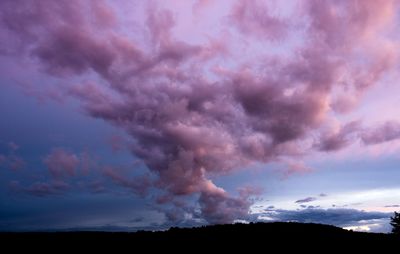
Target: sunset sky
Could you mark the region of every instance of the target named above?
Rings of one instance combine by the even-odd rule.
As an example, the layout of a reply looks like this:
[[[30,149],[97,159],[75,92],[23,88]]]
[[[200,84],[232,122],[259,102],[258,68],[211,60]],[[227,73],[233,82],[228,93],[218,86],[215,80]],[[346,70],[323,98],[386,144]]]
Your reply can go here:
[[[259,221],[291,221],[325,223],[355,230],[378,232],[390,232],[389,217],[400,208],[400,0],[289,0],[285,1],[209,0],[0,0],[0,231],[67,230],[112,230],[164,229],[174,226],[194,226],[210,224]]]

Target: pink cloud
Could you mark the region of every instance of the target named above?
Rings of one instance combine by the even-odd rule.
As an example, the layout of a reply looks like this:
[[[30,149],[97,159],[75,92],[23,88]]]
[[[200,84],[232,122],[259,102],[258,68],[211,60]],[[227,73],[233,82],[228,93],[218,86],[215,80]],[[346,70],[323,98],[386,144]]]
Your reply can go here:
[[[279,170],[282,175],[282,179],[287,179],[287,178],[296,174],[305,174],[314,171],[314,169],[308,166],[302,161],[287,161],[289,162],[285,162],[284,165],[283,170],[281,169]]]
[[[52,176],[58,178],[68,176],[74,176],[78,167],[79,163],[79,159],[76,155],[65,150],[61,148],[55,148],[42,160],[47,167]]]
[[[360,5],[357,1],[303,1],[293,17],[305,24],[298,48],[291,54],[268,59],[269,49],[258,46],[265,38],[284,41],[298,28],[289,18],[275,16],[273,8],[258,1],[240,1],[233,6],[229,18],[235,27],[228,46],[221,45],[217,37],[203,41],[181,40],[176,34],[176,15],[171,10],[159,8],[157,1],[146,7],[145,18],[131,34],[119,19],[122,7],[115,3],[110,8],[105,2],[57,1],[46,4],[39,2],[2,1],[0,29],[9,37],[0,44],[1,52],[33,59],[46,74],[70,80],[73,84],[60,87],[61,92],[78,99],[88,115],[105,121],[125,131],[132,140],[131,152],[140,159],[157,178],[154,182],[147,179],[127,179],[109,167],[104,174],[116,183],[144,196],[148,187],[161,188],[167,196],[180,197],[198,193],[202,216],[211,223],[231,222],[246,215],[250,204],[247,198],[233,197],[210,181],[213,176],[226,174],[257,162],[272,162],[298,154],[308,139],[316,133],[322,135],[315,149],[329,151],[341,149],[350,142],[357,126],[350,123],[334,133],[321,134],[321,126],[331,114],[347,110],[351,106],[332,103],[335,91],[353,91],[355,99],[366,89],[376,84],[395,64],[397,59],[392,47],[376,47],[389,40],[382,31],[389,31],[397,8],[396,1],[367,1]],[[82,158],[62,149],[55,149],[43,160],[54,177],[73,176]],[[303,163],[292,163],[284,170],[287,174],[310,171]],[[362,137],[367,143],[391,139],[397,133],[389,128],[393,135],[383,138],[376,133]],[[256,56],[246,57],[243,52],[247,46],[257,52]],[[92,81],[75,84],[78,76]],[[89,8],[93,13],[84,12]]]
[[[53,148],[48,155],[46,155],[43,161],[52,176],[56,178],[60,178],[76,176],[80,174],[86,175],[90,173],[91,170],[98,169],[98,157],[94,156],[87,151],[84,151],[79,154],[76,154],[67,150],[63,148]]]

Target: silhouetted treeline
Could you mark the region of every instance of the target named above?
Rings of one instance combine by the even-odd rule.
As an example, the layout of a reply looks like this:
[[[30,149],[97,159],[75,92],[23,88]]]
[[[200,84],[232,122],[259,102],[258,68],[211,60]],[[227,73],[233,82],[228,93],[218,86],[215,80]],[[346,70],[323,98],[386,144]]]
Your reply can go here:
[[[217,247],[226,249],[245,248],[261,248],[265,250],[278,247],[282,249],[308,249],[312,251],[324,246],[325,250],[354,248],[361,249],[372,247],[377,247],[381,250],[389,246],[400,246],[400,237],[392,234],[365,233],[348,231],[334,226],[317,224],[289,223],[275,222],[277,223],[262,223],[240,224],[207,226],[194,228],[172,228],[166,231],[140,231],[131,233],[125,232],[86,232],[6,233],[0,233],[0,242],[4,245],[11,245],[15,247],[26,247],[34,249],[47,248],[54,245],[57,249],[74,248],[78,251],[84,248],[93,250],[107,248],[114,250],[128,248],[128,250],[136,250],[134,253],[145,253],[138,250],[139,248],[156,249],[169,247],[176,248],[187,248],[188,253],[209,246],[213,248]]]

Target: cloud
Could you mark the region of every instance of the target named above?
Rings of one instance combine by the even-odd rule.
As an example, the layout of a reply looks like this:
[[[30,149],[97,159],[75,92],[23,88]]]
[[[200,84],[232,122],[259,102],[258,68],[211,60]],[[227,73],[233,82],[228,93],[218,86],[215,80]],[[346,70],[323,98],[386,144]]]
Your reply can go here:
[[[324,193],[320,193],[318,196],[319,198],[316,197],[308,197],[294,201],[296,202],[294,203],[301,204],[300,206],[303,208],[319,208],[319,206],[307,206],[302,204],[307,203],[315,201],[319,199],[327,196],[328,195]]]
[[[305,162],[299,161],[290,161],[285,164],[287,164],[284,169],[285,170],[280,170],[283,174],[283,179],[285,179],[295,174],[302,174],[309,173],[313,171],[314,170],[303,163]]]
[[[19,147],[16,143],[12,142],[8,142],[7,145],[8,154],[0,154],[0,166],[2,166],[10,169],[15,171],[18,170],[22,169],[26,167],[26,162],[21,156],[17,154],[17,149],[18,151]]]
[[[306,198],[295,201],[295,203],[299,203],[299,204],[311,202],[317,200],[317,198],[313,197],[306,197]]]
[[[362,211],[354,209],[331,209],[309,208],[298,210],[276,210],[269,212],[265,212],[264,216],[265,215],[277,221],[291,221],[307,223],[317,223],[334,225],[342,227],[360,224],[366,221],[370,221],[389,218],[391,215],[390,213],[374,212],[370,212]]]
[[[397,8],[396,1],[387,1],[378,4],[374,1],[366,1],[361,5],[356,1],[311,1],[302,3],[295,18],[309,20],[299,45],[292,55],[279,55],[269,60],[269,52],[254,46],[258,56],[247,60],[241,49],[266,39],[283,40],[297,27],[273,14],[273,8],[258,1],[241,1],[232,7],[230,19],[240,33],[233,32],[233,40],[228,51],[208,41],[183,40],[177,34],[178,21],[170,10],[160,8],[155,1],[147,7],[142,24],[135,24],[135,32],[129,33],[116,16],[124,11],[124,5],[115,4],[110,9],[105,1],[59,1],[46,3],[39,1],[1,1],[0,6],[0,53],[20,59],[29,59],[45,74],[64,79],[67,84],[58,86],[61,94],[76,98],[88,116],[102,120],[128,133],[131,153],[140,159],[158,180],[143,184],[126,179],[112,171],[106,174],[116,183],[140,193],[148,184],[171,197],[197,196],[202,217],[211,223],[230,222],[248,213],[249,203],[247,198],[233,196],[213,183],[212,177],[227,174],[255,163],[275,162],[310,150],[306,143],[315,133],[320,134],[320,127],[332,113],[331,103],[336,91],[354,91],[355,96],[377,83],[382,76],[394,66],[395,57],[391,47],[381,47],[385,34]],[[57,178],[75,175],[82,157],[62,149],[54,149],[44,160],[51,174]],[[315,148],[326,151],[338,150],[348,143],[355,124],[347,124],[339,131],[323,137]],[[389,139],[397,135],[395,131],[387,137],[366,134],[363,138],[368,144]],[[293,164],[288,171],[309,171],[305,165]]]
[[[3,166],[12,170],[19,170],[25,168],[26,164],[25,160],[21,157],[16,155],[4,155],[0,154],[0,166]]]
[[[361,141],[361,143],[367,146],[379,144],[396,140],[400,138],[400,124],[395,121],[388,121],[382,124],[372,127],[363,127],[360,121],[353,121],[344,125],[329,132],[322,133],[318,140],[313,145],[317,150],[328,152],[332,151],[336,151],[346,147],[350,145],[356,141]]]
[[[337,129],[330,133],[324,133],[321,137],[319,141],[314,145],[318,150],[323,151],[334,151],[339,150],[343,148],[352,143],[357,137],[358,132],[359,132],[361,127],[359,121],[352,121]]]
[[[248,211],[251,204],[247,199],[241,198],[237,198],[229,197],[227,193],[223,191],[216,191],[215,193],[211,193],[205,192],[201,193],[200,197],[199,202],[201,208],[202,216],[209,222],[214,224],[217,223],[222,224],[226,223],[230,223],[237,219],[246,219],[248,216]]]
[[[378,144],[395,140],[400,138],[400,123],[392,121],[389,121],[375,128],[367,129],[363,132],[361,136],[361,140],[367,145],[371,145]]]
[[[79,160],[78,156],[65,150],[61,148],[54,148],[43,160],[43,162],[47,167],[52,176],[58,178],[68,176],[74,176],[78,168]]]
[[[313,209],[320,208],[320,206],[316,206],[308,205],[309,206],[305,205],[300,205],[301,208],[308,209]]]
[[[62,178],[73,177],[78,175],[85,175],[89,174],[90,170],[98,168],[97,161],[99,159],[91,155],[88,151],[84,151],[79,154],[76,154],[64,148],[58,147],[56,148],[52,148],[50,152],[43,159],[43,163],[47,168],[52,177],[59,179]]]
[[[105,166],[104,171],[104,175],[112,180],[114,183],[130,190],[134,193],[141,196],[145,196],[147,194],[148,190],[152,185],[150,177],[146,175],[138,176],[130,179],[126,176],[118,172],[118,168],[109,166]]]
[[[14,192],[27,194],[40,197],[43,197],[55,195],[59,195],[63,194],[68,190],[70,189],[70,185],[67,183],[62,181],[40,182],[36,182],[27,187],[23,186],[17,181],[12,181],[9,185],[10,189]]]
[[[255,197],[259,196],[263,194],[263,188],[255,186],[246,186],[238,188],[238,192],[241,197],[246,197],[244,198],[251,197]]]
[[[353,224],[354,225],[344,227],[344,229],[357,231],[368,232],[383,233],[387,233],[391,232],[390,218],[385,218],[381,219],[375,219],[364,221],[360,221]]]
[[[279,18],[279,16],[271,14],[273,13],[272,7],[264,2],[256,0],[258,1],[246,2],[248,1],[238,1],[234,7],[230,18],[239,30],[246,35],[252,36],[256,36],[257,38],[274,39],[280,40],[285,38],[288,32],[288,21],[284,19]]]
[[[386,205],[383,207],[390,208],[396,208],[400,207],[400,205]]]

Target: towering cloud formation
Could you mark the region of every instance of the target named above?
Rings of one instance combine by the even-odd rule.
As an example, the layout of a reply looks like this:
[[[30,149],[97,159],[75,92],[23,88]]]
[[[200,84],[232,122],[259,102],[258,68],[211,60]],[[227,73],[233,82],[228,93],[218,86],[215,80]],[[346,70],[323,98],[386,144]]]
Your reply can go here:
[[[388,36],[398,7],[395,1],[293,1],[289,6],[273,6],[262,1],[239,1],[232,5],[231,13],[222,19],[215,37],[225,29],[231,42],[217,43],[218,38],[197,39],[179,34],[177,17],[167,8],[158,8],[158,1],[146,7],[146,17],[137,17],[137,22],[127,22],[126,7],[143,8],[144,2],[136,6],[129,2],[119,1],[110,6],[104,1],[28,1],[4,0],[0,2],[1,32],[0,49],[3,54],[33,61],[47,74],[69,80],[71,85],[59,87],[62,92],[79,99],[88,114],[106,121],[126,131],[132,139],[131,151],[157,176],[157,180],[144,183],[163,190],[170,199],[197,193],[202,217],[212,223],[229,222],[246,216],[250,202],[247,196],[233,197],[212,182],[209,177],[228,173],[254,162],[269,162],[300,154],[307,148],[309,134],[318,133],[322,123],[336,112],[344,112],[343,107],[337,107],[338,102],[358,97],[369,87],[376,83],[397,61],[393,39]],[[347,125],[343,130],[331,136],[322,136],[317,148],[321,150],[337,150],[347,141],[347,133],[353,131],[354,125]],[[60,173],[52,162],[59,159],[66,163],[64,171],[70,172],[75,161],[71,154],[55,150],[45,161],[54,174]],[[107,174],[116,182],[134,189],[146,189],[144,185],[128,181],[109,170]],[[366,143],[377,142],[376,133],[362,138]],[[266,46],[280,42],[284,44],[275,52]],[[299,22],[290,21],[290,17],[295,17]],[[213,4],[207,4],[204,8],[212,8]]]

